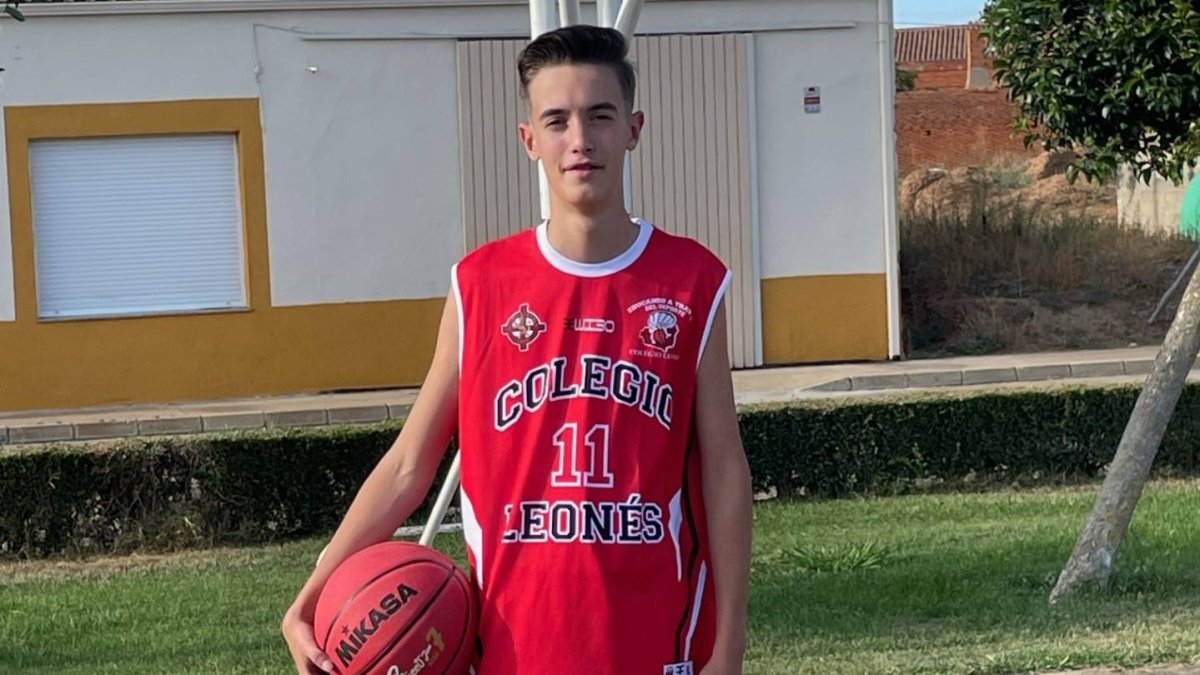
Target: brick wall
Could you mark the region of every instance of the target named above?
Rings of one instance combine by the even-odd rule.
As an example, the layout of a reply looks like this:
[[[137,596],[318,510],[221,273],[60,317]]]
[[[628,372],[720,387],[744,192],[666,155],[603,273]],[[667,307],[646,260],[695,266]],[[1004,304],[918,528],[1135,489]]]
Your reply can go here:
[[[921,90],[896,93],[896,120],[898,167],[901,178],[914,169],[930,166],[953,167],[982,163],[996,155],[1015,154],[1035,155],[1037,151],[1025,150],[1021,138],[1012,136],[1011,126],[1016,114],[1014,105],[1008,102],[1003,91],[997,90]]]
[[[967,64],[962,61],[941,61],[908,65],[902,66],[917,73],[917,79],[915,85],[915,89],[965,89],[968,79],[968,71]]]

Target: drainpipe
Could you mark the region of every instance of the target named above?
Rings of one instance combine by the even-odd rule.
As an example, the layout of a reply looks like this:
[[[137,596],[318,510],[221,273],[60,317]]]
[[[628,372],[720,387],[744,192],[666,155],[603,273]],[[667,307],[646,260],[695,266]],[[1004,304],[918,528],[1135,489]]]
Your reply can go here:
[[[893,33],[894,29],[892,0],[877,0],[877,22],[880,76],[881,164],[883,204],[883,217],[888,339],[888,359],[897,360],[902,357],[899,278],[899,240],[896,199],[897,195],[897,168],[895,134],[895,86]]]

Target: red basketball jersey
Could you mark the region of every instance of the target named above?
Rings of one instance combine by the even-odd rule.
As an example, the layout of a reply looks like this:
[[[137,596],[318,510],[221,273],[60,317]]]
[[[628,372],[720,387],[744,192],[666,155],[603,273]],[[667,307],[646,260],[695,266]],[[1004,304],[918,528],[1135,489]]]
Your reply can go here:
[[[605,264],[580,264],[557,253],[548,242],[545,225],[484,246],[464,258],[454,269],[460,336],[459,439],[462,455],[462,501],[465,536],[482,606],[476,675],[693,675],[711,657],[715,628],[713,585],[693,414],[697,366],[730,275],[725,265],[701,245],[636,220],[641,232],[631,249]]]

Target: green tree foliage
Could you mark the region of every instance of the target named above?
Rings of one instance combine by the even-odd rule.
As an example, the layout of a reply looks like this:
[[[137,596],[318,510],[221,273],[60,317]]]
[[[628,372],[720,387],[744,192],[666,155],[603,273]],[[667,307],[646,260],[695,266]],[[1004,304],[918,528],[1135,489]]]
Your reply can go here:
[[[1200,156],[1200,3],[1195,0],[988,0],[983,13],[984,32],[994,56],[996,77],[1022,109],[1017,128],[1026,134],[1026,145],[1040,141],[1045,149],[1071,148],[1084,150],[1080,159],[1067,172],[1072,181],[1078,173],[1100,180],[1113,174],[1120,163],[1130,163],[1144,182],[1156,172],[1181,183],[1184,167]]]
[[[915,90],[917,79],[918,74],[914,71],[906,69],[897,64],[895,72],[895,81],[896,91],[901,92]]]

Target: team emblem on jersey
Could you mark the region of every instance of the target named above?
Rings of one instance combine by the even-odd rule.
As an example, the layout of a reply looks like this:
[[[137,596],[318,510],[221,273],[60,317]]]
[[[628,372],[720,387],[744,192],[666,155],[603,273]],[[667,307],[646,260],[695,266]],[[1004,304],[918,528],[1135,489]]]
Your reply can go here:
[[[677,317],[672,313],[665,311],[655,311],[650,314],[646,324],[638,334],[646,347],[665,353],[671,350],[675,345],[679,330]]]
[[[630,314],[645,312],[645,321],[638,334],[641,344],[645,349],[634,348],[630,351],[634,355],[658,358],[677,359],[679,355],[670,353],[676,346],[683,325],[680,320],[692,317],[692,309],[680,301],[659,297],[643,300],[629,307],[626,311]]]
[[[523,303],[508,319],[501,327],[501,332],[523,352],[528,350],[529,346],[548,328],[539,316],[530,309],[528,303]]]

